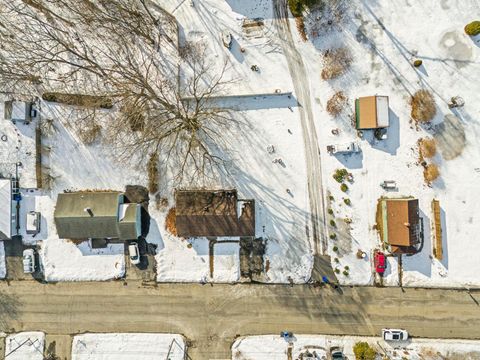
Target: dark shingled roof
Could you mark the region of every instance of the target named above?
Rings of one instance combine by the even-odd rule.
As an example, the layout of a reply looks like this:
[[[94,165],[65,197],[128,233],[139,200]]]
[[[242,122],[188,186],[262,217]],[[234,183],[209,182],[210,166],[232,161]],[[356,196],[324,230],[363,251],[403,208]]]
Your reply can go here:
[[[135,222],[132,220],[136,218],[135,211],[139,211],[138,207],[134,204],[129,204],[127,208],[122,223],[118,222],[119,214],[119,206],[122,202],[123,194],[120,192],[108,191],[98,192],[81,192],[63,193],[58,195],[54,216],[57,231],[60,238],[69,239],[104,238],[136,239]],[[91,213],[85,210],[89,209]]]
[[[255,236],[255,207],[254,200],[238,201],[237,190],[175,190],[176,210],[176,225],[178,237],[195,237],[208,236],[215,237],[226,236],[230,237],[249,236]],[[242,207],[239,214],[237,208],[240,203]]]

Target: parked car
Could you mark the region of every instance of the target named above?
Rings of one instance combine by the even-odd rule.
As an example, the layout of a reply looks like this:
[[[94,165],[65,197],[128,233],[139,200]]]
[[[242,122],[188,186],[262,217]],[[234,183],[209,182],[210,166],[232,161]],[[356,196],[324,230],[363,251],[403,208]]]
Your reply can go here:
[[[385,254],[377,250],[375,250],[374,255],[374,262],[375,270],[378,274],[383,275],[385,271],[386,267],[386,258]]]
[[[330,359],[333,360],[344,360],[345,358],[343,353],[343,349],[340,347],[336,346],[330,348]]]
[[[408,333],[406,330],[398,329],[382,329],[382,338],[386,341],[404,341],[408,339]]]
[[[140,263],[140,254],[138,244],[135,242],[133,242],[129,244],[128,248],[129,252],[129,256],[130,260],[133,265],[136,265]]]
[[[39,233],[40,232],[41,216],[41,212],[29,211],[26,215],[26,233],[29,234],[35,235]]]
[[[356,142],[352,142],[350,143],[342,144],[328,145],[327,148],[327,152],[330,154],[344,153],[342,154],[355,153],[360,152],[360,145]]]
[[[23,252],[23,265],[24,273],[34,273],[35,271],[36,264],[35,257],[35,251],[32,249],[25,249]]]

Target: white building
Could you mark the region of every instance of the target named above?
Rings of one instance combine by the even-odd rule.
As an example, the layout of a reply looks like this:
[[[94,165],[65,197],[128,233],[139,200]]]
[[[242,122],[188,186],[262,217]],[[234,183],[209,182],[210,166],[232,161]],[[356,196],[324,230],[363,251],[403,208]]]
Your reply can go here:
[[[12,191],[12,181],[9,179],[0,179],[0,240],[9,240],[12,235],[12,231],[15,227],[16,222],[16,218],[15,214],[13,210]]]

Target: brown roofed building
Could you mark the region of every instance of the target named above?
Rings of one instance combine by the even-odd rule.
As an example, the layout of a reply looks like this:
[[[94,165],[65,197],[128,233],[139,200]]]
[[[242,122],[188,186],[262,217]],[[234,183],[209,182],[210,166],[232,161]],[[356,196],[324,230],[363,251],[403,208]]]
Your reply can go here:
[[[387,96],[376,96],[361,97],[355,100],[355,121],[357,129],[361,130],[385,128],[389,126],[389,105]]]
[[[420,236],[420,221],[418,199],[407,198],[405,199],[381,199],[379,203],[379,211],[381,211],[381,222],[380,226],[382,239],[389,247],[392,254],[415,253],[418,251],[418,245],[421,241]]]
[[[255,236],[255,205],[254,200],[238,200],[237,190],[175,190],[176,214],[176,225],[177,235],[181,237],[230,237]]]

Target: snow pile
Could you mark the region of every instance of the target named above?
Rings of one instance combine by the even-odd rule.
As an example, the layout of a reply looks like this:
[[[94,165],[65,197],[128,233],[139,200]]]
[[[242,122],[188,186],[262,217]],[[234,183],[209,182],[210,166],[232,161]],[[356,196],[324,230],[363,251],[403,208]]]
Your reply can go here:
[[[428,339],[409,339],[408,342],[388,343],[379,338],[371,337],[312,335],[296,335],[287,341],[277,335],[265,335],[261,336],[252,336],[239,339],[232,345],[232,360],[250,359],[255,360],[284,360],[287,356],[288,347],[292,348],[292,358],[297,359],[309,353],[316,353],[318,359],[328,358],[331,348],[339,348],[347,359],[354,359],[353,346],[358,342],[367,342],[380,354],[386,355],[389,359],[396,360],[408,359],[413,360],[429,359],[440,360],[447,358],[455,358],[476,359],[480,357],[480,341],[462,340]]]
[[[5,357],[9,360],[43,360],[44,358],[43,354],[45,343],[45,334],[41,332],[24,332],[20,333],[7,336],[5,340]]]
[[[109,334],[88,334],[78,335],[74,337],[72,345],[72,360],[95,360],[99,359],[106,360],[155,360],[160,359],[181,360],[185,358],[186,347],[183,339],[180,335],[170,334],[123,333],[113,333]]]

